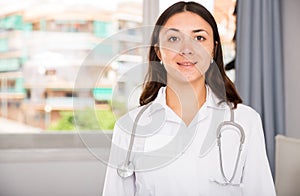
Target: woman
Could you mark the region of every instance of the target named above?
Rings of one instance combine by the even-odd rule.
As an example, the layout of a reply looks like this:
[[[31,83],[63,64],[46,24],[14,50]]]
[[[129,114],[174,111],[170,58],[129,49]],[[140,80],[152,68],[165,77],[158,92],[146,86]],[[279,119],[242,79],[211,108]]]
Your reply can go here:
[[[214,18],[202,5],[194,2],[178,2],[168,8],[159,18],[153,31],[149,56],[149,67],[144,88],[140,100],[140,107],[130,112],[118,120],[115,126],[112,143],[109,166],[106,174],[103,195],[196,195],[244,195],[248,196],[259,195],[275,195],[274,186],[266,154],[261,120],[259,114],[249,107],[241,104],[242,101],[230,79],[225,75],[220,38]],[[230,119],[239,124],[219,129],[219,124]],[[221,143],[217,142],[217,135],[221,131]],[[131,135],[135,135],[133,141]]]

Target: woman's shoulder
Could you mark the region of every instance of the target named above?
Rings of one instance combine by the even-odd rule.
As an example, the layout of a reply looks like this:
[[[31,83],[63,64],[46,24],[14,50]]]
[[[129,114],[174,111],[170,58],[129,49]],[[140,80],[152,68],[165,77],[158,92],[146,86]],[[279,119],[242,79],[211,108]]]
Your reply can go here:
[[[257,111],[253,108],[250,106],[240,103],[238,104],[237,105],[237,111],[240,111],[252,113],[257,113]]]
[[[147,113],[149,111],[144,111],[147,109],[147,105],[143,105],[132,109],[127,112],[117,119],[116,123],[116,127],[117,126],[122,129],[128,129],[128,127],[132,127],[134,122],[139,114],[139,113],[143,113],[143,114],[140,115],[145,115],[144,113]]]
[[[242,119],[244,119],[248,121],[248,122],[251,121],[256,121],[261,119],[259,118],[261,118],[259,113],[253,108],[247,105],[243,104],[238,104],[236,110],[236,114],[237,118]]]
[[[146,105],[142,105],[144,106],[139,106],[131,109],[126,112],[126,113],[119,117],[119,120],[118,118],[117,122],[119,121],[123,121],[124,119],[128,120],[128,118],[135,119],[138,114],[139,113],[143,110],[145,110]]]
[[[148,116],[149,110],[147,110],[147,105],[145,105],[133,109],[129,111],[119,118],[116,122],[113,133],[113,141],[116,145],[121,146],[125,149],[128,148],[129,143],[132,136],[133,130],[136,134],[140,134],[139,130],[140,130],[138,127],[134,128],[134,123],[138,123],[139,126],[143,126],[147,120],[149,118],[144,118]],[[144,137],[138,137],[136,138],[135,139],[135,143],[140,143],[137,141],[142,141]],[[135,145],[134,149],[135,148],[139,148],[140,147]],[[140,117],[137,116],[139,115]]]

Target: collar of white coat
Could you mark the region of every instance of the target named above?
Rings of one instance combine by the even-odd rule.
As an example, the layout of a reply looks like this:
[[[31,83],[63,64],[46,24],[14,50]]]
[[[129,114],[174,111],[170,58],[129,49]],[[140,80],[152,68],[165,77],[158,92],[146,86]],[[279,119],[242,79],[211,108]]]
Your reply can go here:
[[[208,85],[206,85],[206,100],[204,104],[200,109],[205,109],[210,108],[219,110],[221,109],[222,110],[226,109],[227,104],[225,102],[221,102],[219,98],[216,96]],[[166,87],[161,87],[158,93],[156,98],[152,103],[152,105],[156,105],[154,107],[150,107],[149,116],[153,115],[154,114],[159,111],[168,110],[170,110],[166,103]],[[175,119],[174,119],[175,121],[177,120]]]

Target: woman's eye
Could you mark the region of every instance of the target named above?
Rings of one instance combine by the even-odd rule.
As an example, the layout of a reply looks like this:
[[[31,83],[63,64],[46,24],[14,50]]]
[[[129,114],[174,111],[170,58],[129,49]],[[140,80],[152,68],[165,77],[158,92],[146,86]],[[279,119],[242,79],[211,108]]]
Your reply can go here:
[[[206,40],[205,37],[201,36],[197,36],[196,35],[195,40],[199,41],[203,41]]]
[[[168,40],[171,42],[174,42],[179,40],[179,38],[175,36],[171,36]]]

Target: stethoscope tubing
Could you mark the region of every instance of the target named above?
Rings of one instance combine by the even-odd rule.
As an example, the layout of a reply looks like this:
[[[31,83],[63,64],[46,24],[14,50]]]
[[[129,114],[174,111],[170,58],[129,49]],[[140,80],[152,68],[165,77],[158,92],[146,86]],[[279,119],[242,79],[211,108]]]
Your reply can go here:
[[[134,172],[134,166],[130,161],[130,157],[132,153],[133,145],[134,143],[137,126],[140,119],[145,110],[152,104],[150,103],[148,104],[140,110],[136,117],[134,121],[129,145],[127,154],[125,160],[117,169],[118,175],[123,178],[125,178],[131,176]]]
[[[245,134],[244,130],[242,126],[234,122],[234,111],[230,106],[230,112],[231,114],[230,121],[225,121],[221,123],[220,124],[217,129],[216,135],[218,148],[219,150],[219,160],[221,173],[223,178],[225,182],[225,184],[232,184],[232,182],[236,174],[237,169],[240,158],[241,153],[242,149],[245,139]],[[240,143],[236,160],[234,168],[233,173],[230,178],[227,178],[224,171],[222,155],[221,142],[222,133],[224,130],[222,132],[222,128],[225,126],[231,126],[235,127],[239,130],[240,134]]]

